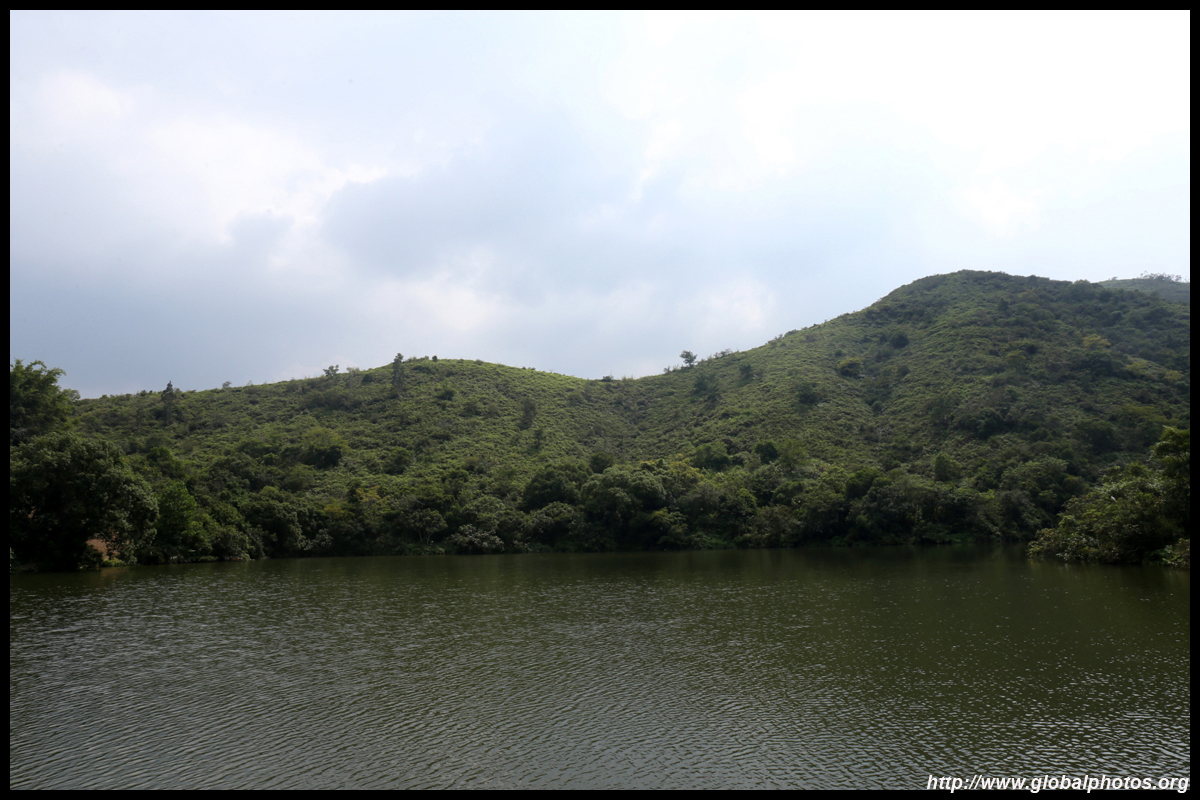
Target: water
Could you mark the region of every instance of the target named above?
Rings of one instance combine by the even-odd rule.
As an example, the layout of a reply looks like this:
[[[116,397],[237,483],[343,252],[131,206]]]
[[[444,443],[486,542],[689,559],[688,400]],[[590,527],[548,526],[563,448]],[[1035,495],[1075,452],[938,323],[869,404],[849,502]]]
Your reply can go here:
[[[10,582],[10,787],[534,788],[925,787],[929,776],[1100,774],[1149,777],[1190,776],[1190,573],[1158,569],[1071,566],[1028,562],[1011,549],[884,549],[294,560],[107,570],[98,573],[16,576]]]

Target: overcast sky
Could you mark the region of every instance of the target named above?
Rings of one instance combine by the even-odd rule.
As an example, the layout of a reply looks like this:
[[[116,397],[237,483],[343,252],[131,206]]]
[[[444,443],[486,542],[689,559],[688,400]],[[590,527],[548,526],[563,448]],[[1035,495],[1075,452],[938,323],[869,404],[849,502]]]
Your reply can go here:
[[[918,277],[968,268],[1094,281],[1152,271],[1190,276],[1189,14],[822,14],[720,15],[45,13],[10,14],[10,356],[65,369],[63,383],[87,397],[165,387],[200,389],[317,375],[327,365],[378,367],[400,353],[485,360],[590,378],[658,373],[686,348],[701,354],[759,346],[775,335],[854,311]]]

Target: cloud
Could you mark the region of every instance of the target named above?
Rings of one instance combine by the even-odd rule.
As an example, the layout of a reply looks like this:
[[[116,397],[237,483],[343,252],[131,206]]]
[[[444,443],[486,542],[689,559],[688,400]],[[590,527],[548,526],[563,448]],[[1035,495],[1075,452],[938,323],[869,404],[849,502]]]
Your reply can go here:
[[[962,193],[964,200],[976,211],[983,222],[996,235],[1014,235],[1021,230],[1036,227],[1040,204],[1036,193],[1022,193],[1015,190],[1002,179],[997,178],[985,187],[972,187]]]
[[[60,69],[45,76],[38,88],[35,101],[43,117],[40,133],[49,136],[51,144],[60,144],[65,141],[114,133],[116,124],[130,113],[134,105],[134,99],[131,94],[106,85],[94,75],[76,70]]]
[[[397,352],[480,358],[586,376],[655,373],[685,347],[696,352],[751,348],[777,333],[849,312],[922,275],[964,268],[999,269],[1071,279],[1189,269],[1190,159],[1186,17],[1147,15],[862,14],[586,15],[96,15],[14,14],[10,87],[10,336],[13,355],[66,367],[69,383],[86,392],[278,379],[333,364],[382,365]]]
[[[230,225],[241,216],[267,213],[290,217],[299,227],[317,223],[324,205],[332,195],[350,183],[367,183],[386,176],[385,168],[350,164],[342,169],[327,163],[316,149],[281,131],[246,121],[227,118],[208,119],[183,117],[168,119],[150,128],[141,142],[145,147],[141,168],[144,179],[182,189],[196,199],[187,216],[197,233],[223,241],[228,240]]]
[[[307,245],[329,199],[347,185],[372,182],[387,175],[386,167],[357,164],[332,165],[314,146],[261,121],[220,114],[203,116],[176,112],[156,91],[111,85],[95,74],[76,70],[56,70],[39,81],[36,90],[14,100],[14,151],[20,154],[13,188],[23,191],[19,245],[31,244],[44,266],[66,270],[129,269],[134,265],[110,256],[142,239],[173,240],[175,250],[214,242],[228,244],[240,219],[264,216],[289,221],[288,238]],[[309,268],[294,241],[281,244],[270,263],[277,269],[290,265]],[[53,234],[46,223],[61,224],[63,205],[70,209],[68,219],[82,223],[67,238]],[[80,261],[82,251],[92,255],[85,267]]]

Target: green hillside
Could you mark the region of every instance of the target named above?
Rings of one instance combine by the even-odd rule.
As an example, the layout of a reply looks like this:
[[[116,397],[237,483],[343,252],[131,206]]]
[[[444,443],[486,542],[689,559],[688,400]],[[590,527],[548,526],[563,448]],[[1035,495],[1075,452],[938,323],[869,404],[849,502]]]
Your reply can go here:
[[[1112,467],[1143,458],[1165,426],[1190,426],[1190,309],[1152,294],[993,273],[962,272],[914,281],[862,311],[778,337],[752,351],[719,353],[647,378],[589,380],[475,361],[410,358],[384,367],[275,384],[198,392],[157,391],[78,402],[75,431],[116,444],[166,503],[195,503],[173,534],[164,522],[142,561],[273,555],[795,545],[806,543],[899,542],[1030,536]]]
[[[1184,304],[1190,304],[1190,283],[1180,281],[1177,276],[1168,276],[1163,274],[1132,279],[1115,279],[1100,282],[1099,285],[1111,289],[1119,289],[1146,292],[1157,295],[1165,299]]]

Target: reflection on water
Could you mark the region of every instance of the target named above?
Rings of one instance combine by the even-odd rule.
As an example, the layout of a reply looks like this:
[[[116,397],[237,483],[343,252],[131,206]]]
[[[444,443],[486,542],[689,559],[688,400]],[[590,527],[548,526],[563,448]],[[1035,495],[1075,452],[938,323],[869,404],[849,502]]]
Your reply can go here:
[[[1159,776],[1190,774],[1190,573],[1157,569],[1070,566],[1027,562],[1011,549],[885,549],[295,560],[108,570],[99,573],[13,577],[10,586],[10,787],[672,787],[924,787],[928,776],[1091,774]]]

